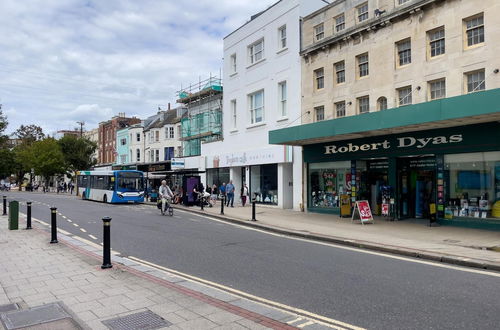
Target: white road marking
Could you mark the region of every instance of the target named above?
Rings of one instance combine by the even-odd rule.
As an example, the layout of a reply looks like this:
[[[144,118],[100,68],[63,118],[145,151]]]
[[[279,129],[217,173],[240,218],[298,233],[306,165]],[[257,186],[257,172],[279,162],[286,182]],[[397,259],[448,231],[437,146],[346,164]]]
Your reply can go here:
[[[249,299],[267,306],[271,306],[274,308],[280,309],[289,313],[291,312],[308,318],[315,321],[313,322],[337,329],[342,330],[347,329],[360,330],[364,330],[364,328],[359,327],[337,320],[320,315],[301,309],[290,306],[250,294],[242,291],[194,276],[155,264],[129,255],[128,258],[151,268],[163,270],[164,271],[186,279],[204,284],[217,289]]]
[[[73,223],[73,226],[78,227],[79,227],[79,225],[75,223]]]
[[[71,223],[72,223],[72,220],[68,219],[66,220]]]
[[[63,215],[62,214],[62,218],[67,219],[67,217]]]
[[[301,328],[306,327],[304,326],[308,326],[314,324],[314,322],[312,321],[307,321],[307,322],[297,325],[296,326],[296,327]]]
[[[89,237],[95,240],[98,240],[96,239],[98,238],[93,235],[89,234]]]
[[[407,257],[387,254],[380,252],[373,251],[331,243],[323,242],[307,239],[280,234],[270,232],[260,229],[228,222],[219,219],[213,218],[208,215],[195,215],[206,218],[213,221],[249,230],[260,232],[265,234],[288,239],[295,240],[326,246],[362,253],[386,257],[389,258],[427,265],[444,268],[479,274],[496,277],[500,277],[499,273],[490,272],[485,270],[456,266],[449,264],[434,262]],[[188,211],[177,210],[183,212],[193,214]]]
[[[285,323],[290,324],[291,324],[304,320],[302,317],[299,317],[293,320],[291,320]]]
[[[65,235],[70,236],[71,234],[71,233],[61,229],[58,229],[58,233],[59,232]]]
[[[81,231],[85,233],[87,232],[84,228],[80,228]]]

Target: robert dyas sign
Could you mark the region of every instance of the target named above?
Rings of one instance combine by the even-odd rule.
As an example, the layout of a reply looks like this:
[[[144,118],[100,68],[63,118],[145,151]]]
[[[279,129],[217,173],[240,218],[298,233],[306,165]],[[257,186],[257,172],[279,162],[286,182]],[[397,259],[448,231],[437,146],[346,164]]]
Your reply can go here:
[[[355,143],[338,144],[324,146],[324,155],[335,154],[341,154],[359,152],[364,152],[382,150],[390,151],[392,149],[400,150],[406,148],[411,148],[422,149],[433,146],[459,143],[463,141],[462,134],[454,134],[456,135],[444,136],[440,136],[417,138],[410,136],[397,137],[394,141],[390,141],[387,139],[382,142],[368,143],[361,144]]]

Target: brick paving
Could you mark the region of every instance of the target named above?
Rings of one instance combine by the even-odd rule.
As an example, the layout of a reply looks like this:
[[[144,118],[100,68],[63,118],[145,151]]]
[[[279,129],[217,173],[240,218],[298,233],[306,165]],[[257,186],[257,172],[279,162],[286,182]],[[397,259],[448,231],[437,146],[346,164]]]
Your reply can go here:
[[[173,324],[167,329],[296,329],[286,323],[238,306],[244,299],[224,293],[218,293],[220,300],[210,295],[210,288],[195,290],[196,285],[185,280],[150,269],[143,271],[144,267],[125,262],[121,264],[116,262],[120,257],[113,257],[115,267],[105,270],[101,269],[100,249],[74,244],[75,240],[60,234],[59,244],[49,244],[50,237],[46,230],[35,225],[35,229],[10,231],[7,228],[7,218],[0,215],[0,247],[3,251],[0,255],[0,305],[16,303],[22,310],[50,303],[61,302],[74,315],[74,319],[84,328],[97,329],[108,329],[101,321],[149,310]],[[290,320],[297,316],[274,310],[269,308],[268,314],[278,313],[282,320]]]

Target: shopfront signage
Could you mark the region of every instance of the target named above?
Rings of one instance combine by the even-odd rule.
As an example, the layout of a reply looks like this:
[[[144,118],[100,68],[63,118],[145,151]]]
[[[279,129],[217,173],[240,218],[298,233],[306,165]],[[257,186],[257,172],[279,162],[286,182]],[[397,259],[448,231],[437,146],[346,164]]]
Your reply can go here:
[[[325,149],[324,154],[351,153],[353,152],[379,150],[395,148],[406,148],[413,147],[419,149],[424,148],[429,145],[434,145],[454,143],[459,143],[463,141],[462,134],[455,134],[457,135],[445,136],[441,136],[418,138],[410,136],[397,137],[395,143],[392,143],[386,139],[382,142],[370,143],[361,144],[361,145],[350,143],[343,145],[328,145],[324,147]]]
[[[158,164],[156,165],[150,165],[148,168],[148,172],[155,172],[162,171],[166,171],[167,169],[165,164]]]
[[[171,169],[173,170],[180,169],[184,169],[185,167],[185,160],[181,158],[172,158],[171,161]]]
[[[207,168],[219,168],[241,166],[258,165],[262,164],[285,163],[292,162],[292,147],[288,146],[273,146],[265,148],[244,151],[234,152],[211,156],[207,156]]]

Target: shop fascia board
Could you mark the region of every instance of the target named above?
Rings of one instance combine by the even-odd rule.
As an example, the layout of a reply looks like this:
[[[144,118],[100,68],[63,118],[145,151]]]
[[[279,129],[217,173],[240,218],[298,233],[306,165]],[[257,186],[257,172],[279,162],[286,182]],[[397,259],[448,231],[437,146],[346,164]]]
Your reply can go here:
[[[500,88],[454,97],[395,108],[369,113],[324,121],[269,131],[269,144],[300,145],[357,138],[440,128],[459,126],[469,124],[500,121]]]

